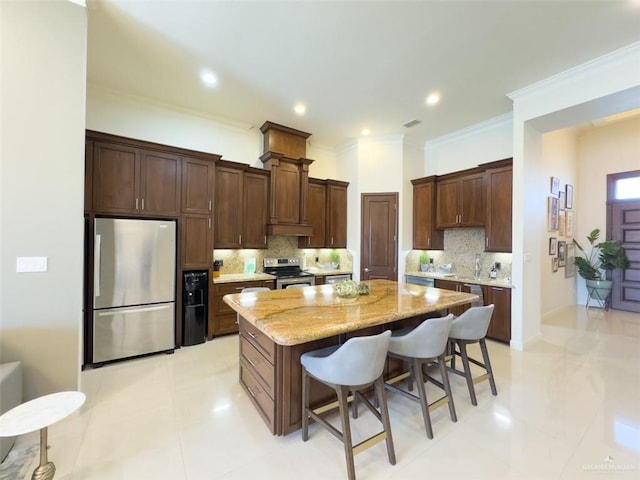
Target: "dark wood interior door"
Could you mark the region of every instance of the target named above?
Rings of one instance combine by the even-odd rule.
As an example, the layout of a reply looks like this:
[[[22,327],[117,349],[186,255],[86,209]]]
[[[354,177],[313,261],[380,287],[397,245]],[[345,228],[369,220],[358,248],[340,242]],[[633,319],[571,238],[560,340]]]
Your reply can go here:
[[[398,215],[397,211],[398,199],[398,193],[364,193],[361,195],[362,221],[360,276],[360,280],[383,279],[397,281],[397,235]]]
[[[610,215],[611,235],[613,240],[619,240],[623,245],[630,263],[629,268],[622,270],[618,269],[613,271],[612,278],[614,282],[611,298],[611,308],[640,313],[640,200],[616,203],[611,206]]]

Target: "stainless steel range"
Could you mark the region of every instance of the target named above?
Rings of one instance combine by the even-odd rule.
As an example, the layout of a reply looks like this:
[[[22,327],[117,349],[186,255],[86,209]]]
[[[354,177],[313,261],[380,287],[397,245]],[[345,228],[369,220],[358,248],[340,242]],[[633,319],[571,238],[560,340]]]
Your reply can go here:
[[[265,258],[263,262],[263,272],[267,274],[274,275],[276,279],[275,285],[277,289],[285,289],[292,285],[304,285],[311,286],[315,285],[315,277],[312,273],[304,272],[300,267],[300,258]]]

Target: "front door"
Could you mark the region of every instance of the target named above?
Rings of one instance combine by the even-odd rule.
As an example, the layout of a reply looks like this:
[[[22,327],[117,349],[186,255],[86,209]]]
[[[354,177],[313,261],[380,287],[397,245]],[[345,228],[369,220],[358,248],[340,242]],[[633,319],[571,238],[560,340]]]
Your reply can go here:
[[[611,239],[620,241],[624,247],[630,264],[629,268],[623,270],[617,269],[612,272],[613,288],[611,296],[611,308],[640,313],[640,187],[640,170],[607,175],[607,197],[608,202],[607,221]]]
[[[361,197],[362,213],[362,233],[360,267],[360,280],[383,279],[397,281],[397,232],[398,216],[397,211],[398,193],[363,193]]]

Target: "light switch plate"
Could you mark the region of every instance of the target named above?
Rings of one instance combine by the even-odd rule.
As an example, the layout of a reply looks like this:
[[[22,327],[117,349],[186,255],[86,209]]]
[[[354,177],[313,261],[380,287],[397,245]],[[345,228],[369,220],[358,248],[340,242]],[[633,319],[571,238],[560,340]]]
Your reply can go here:
[[[16,272],[19,273],[46,272],[47,270],[47,257],[17,257],[16,262]]]

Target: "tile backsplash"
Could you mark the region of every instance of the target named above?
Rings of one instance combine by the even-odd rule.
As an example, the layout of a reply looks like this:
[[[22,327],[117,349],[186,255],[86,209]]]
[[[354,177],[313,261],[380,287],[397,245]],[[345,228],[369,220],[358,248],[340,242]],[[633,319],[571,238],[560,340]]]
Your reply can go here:
[[[491,268],[495,262],[500,262],[501,267],[497,272],[498,278],[511,277],[512,253],[502,253],[484,252],[485,238],[485,228],[458,228],[444,230],[444,251],[428,251],[429,256],[434,259],[434,265],[437,267],[441,265],[452,264],[452,272],[461,275],[474,275],[475,269],[475,255],[480,253],[481,277],[487,277]],[[419,257],[422,252],[421,250],[412,250],[406,257],[406,272],[419,271]]]
[[[219,260],[223,260],[223,265],[220,270],[221,274],[229,274],[242,273],[244,270],[245,260],[249,258],[255,258],[256,262],[256,271],[262,271],[263,262],[263,258],[291,257],[296,257],[301,259],[301,267],[306,261],[306,267],[316,267],[318,263],[328,263],[330,260],[330,255],[333,250],[329,248],[323,249],[302,249],[298,248],[298,241],[297,237],[281,236],[268,236],[268,248],[265,250],[259,249],[214,249],[214,259]],[[334,249],[340,256],[340,268],[344,270],[352,270],[353,259],[350,252],[345,249]],[[319,258],[316,264],[316,258]]]

